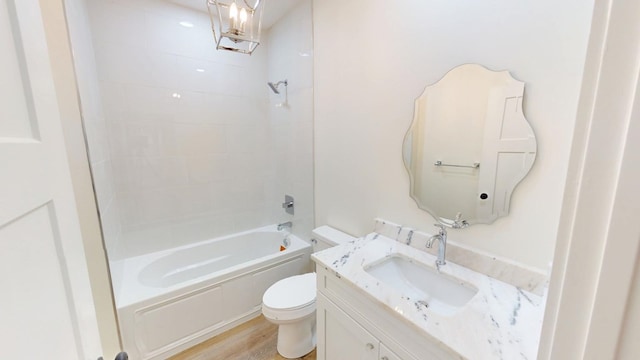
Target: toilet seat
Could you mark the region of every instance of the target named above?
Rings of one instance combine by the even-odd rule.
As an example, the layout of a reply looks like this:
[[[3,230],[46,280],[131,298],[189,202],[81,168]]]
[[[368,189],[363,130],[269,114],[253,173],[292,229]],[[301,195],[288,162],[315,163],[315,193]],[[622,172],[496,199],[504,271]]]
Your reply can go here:
[[[315,302],[316,298],[316,273],[308,273],[306,274],[294,276],[280,280],[267,289],[263,296],[263,304],[267,307],[274,310],[294,310],[306,307]]]
[[[280,321],[290,321],[297,320],[314,313],[316,308],[315,304],[316,298],[316,273],[309,273],[283,279],[277,282],[266,291],[263,297],[262,311],[264,316],[273,320]]]

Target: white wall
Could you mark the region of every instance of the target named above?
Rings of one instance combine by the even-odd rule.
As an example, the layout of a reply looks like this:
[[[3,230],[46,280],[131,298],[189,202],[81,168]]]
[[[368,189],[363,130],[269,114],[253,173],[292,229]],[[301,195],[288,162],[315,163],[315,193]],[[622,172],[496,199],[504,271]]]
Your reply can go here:
[[[268,35],[252,56],[216,50],[205,5],[198,11],[161,0],[142,0],[134,2],[121,0],[88,0],[100,85],[104,102],[118,204],[121,210],[122,238],[110,258],[116,259],[224,235],[290,219],[281,208],[285,192],[298,195],[302,222],[311,223],[312,205],[307,204],[311,169],[300,172],[280,168],[281,164],[292,165],[278,156],[286,155],[288,160],[297,159],[283,152],[299,150],[287,147],[293,140],[286,136],[306,132],[305,146],[311,143],[310,120],[300,115],[310,108],[310,102],[304,103],[294,97],[307,85],[296,73],[288,73],[296,90],[290,93],[291,108],[278,114],[268,93],[267,61],[272,61],[273,79],[284,75],[277,71],[284,66],[303,74],[280,48],[270,56]],[[275,36],[293,44],[299,37],[289,35],[284,27]],[[292,125],[289,132],[280,131],[284,123]],[[293,116],[300,120],[300,124],[289,119]],[[191,27],[182,26],[180,22],[189,22]],[[310,20],[306,24],[310,38]]]
[[[276,199],[282,201],[281,194],[291,194],[295,199],[295,213],[292,218],[294,233],[306,239],[310,238],[314,223],[313,186],[313,46],[312,27],[312,0],[298,0],[299,3],[270,28],[268,38],[267,68],[268,80],[274,82],[288,79],[287,95],[283,86],[279,86],[280,96],[269,91],[269,120],[272,138],[274,142],[273,166],[276,170],[274,179],[271,179],[275,188],[274,194],[280,196]],[[279,220],[286,220],[288,216],[280,216]],[[287,106],[280,106],[286,100]]]
[[[552,258],[584,60],[593,1],[572,0],[559,3],[551,0],[522,3],[502,0],[484,1],[405,1],[393,4],[358,0],[348,1],[324,0],[315,2],[313,10],[315,68],[315,173],[316,225],[329,224],[354,234],[363,234],[372,231],[372,218],[377,217],[428,231],[432,229],[433,219],[418,209],[409,195],[409,179],[402,163],[401,148],[404,135],[413,117],[413,103],[424,87],[442,77],[450,68],[465,63],[478,63],[495,70],[509,69],[514,77],[525,82],[524,111],[536,134],[539,152],[531,173],[514,192],[509,216],[489,225],[478,225],[462,230],[450,231],[450,239],[534,267],[546,270]]]

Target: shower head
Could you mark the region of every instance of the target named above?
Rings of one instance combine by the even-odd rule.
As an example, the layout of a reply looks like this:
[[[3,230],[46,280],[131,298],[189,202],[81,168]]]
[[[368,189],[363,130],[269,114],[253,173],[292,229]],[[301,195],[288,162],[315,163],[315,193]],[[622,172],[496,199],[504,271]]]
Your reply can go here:
[[[271,82],[268,82],[268,84],[271,89],[275,94],[279,94],[279,92],[277,88],[277,85],[273,85],[275,84]]]
[[[280,84],[284,84],[285,88],[288,84],[288,82],[285,78],[285,80],[279,81],[276,83],[268,82],[268,85],[275,94],[279,94],[280,93],[278,89],[278,88]]]

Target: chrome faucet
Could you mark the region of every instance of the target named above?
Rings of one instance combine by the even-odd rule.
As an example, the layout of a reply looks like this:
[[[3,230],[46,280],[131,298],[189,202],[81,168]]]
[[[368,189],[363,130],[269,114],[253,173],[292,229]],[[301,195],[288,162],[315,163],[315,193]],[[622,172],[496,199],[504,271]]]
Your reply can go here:
[[[440,267],[446,264],[445,258],[446,254],[447,233],[444,225],[440,224],[433,224],[440,229],[439,230],[438,234],[431,236],[428,240],[426,244],[426,248],[432,248],[434,240],[438,239],[439,243],[438,252],[438,256],[436,262],[436,267],[438,271],[440,271]]]
[[[292,222],[290,221],[287,222],[281,223],[277,225],[277,230],[280,231],[284,229],[284,228],[288,228],[290,231],[292,227]]]
[[[462,213],[460,212],[459,211],[456,215],[455,219],[453,222],[452,227],[456,229],[460,229],[465,228],[469,226],[469,224],[466,219],[465,221],[462,217]]]

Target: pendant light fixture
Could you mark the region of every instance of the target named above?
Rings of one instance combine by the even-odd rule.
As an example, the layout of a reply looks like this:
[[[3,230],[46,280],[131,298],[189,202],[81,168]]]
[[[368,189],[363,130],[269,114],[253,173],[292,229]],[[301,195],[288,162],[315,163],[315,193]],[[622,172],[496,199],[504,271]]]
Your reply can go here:
[[[208,11],[210,16],[214,38],[216,43],[216,49],[221,50],[225,50],[247,54],[251,54],[260,43],[261,24],[264,5],[265,0],[207,0]]]

